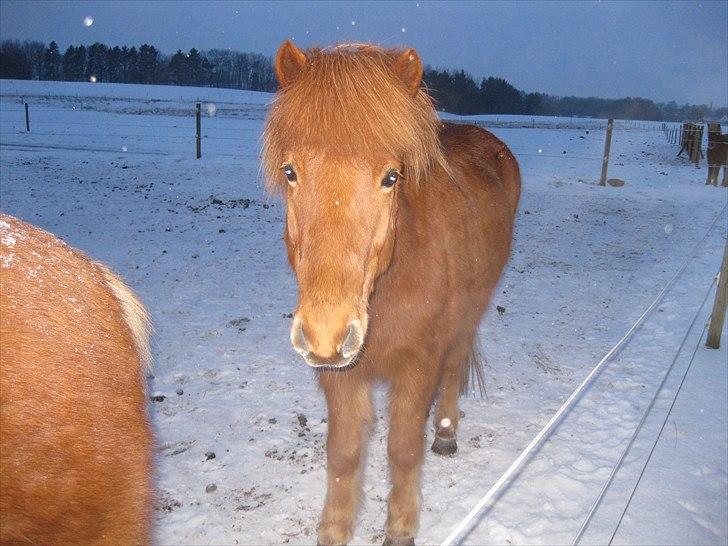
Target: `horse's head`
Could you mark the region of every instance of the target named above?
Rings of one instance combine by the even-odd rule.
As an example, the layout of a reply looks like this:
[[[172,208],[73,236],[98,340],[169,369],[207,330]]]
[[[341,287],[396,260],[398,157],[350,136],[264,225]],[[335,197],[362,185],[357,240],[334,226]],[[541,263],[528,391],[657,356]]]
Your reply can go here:
[[[311,367],[345,367],[354,361],[364,343],[369,320],[368,303],[377,277],[390,266],[394,245],[394,230],[402,184],[417,184],[434,162],[444,163],[438,140],[439,123],[429,98],[421,89],[422,63],[414,50],[388,51],[369,46],[342,46],[328,50],[302,51],[288,41],[278,51],[274,65],[280,86],[265,127],[263,161],[270,189],[285,194],[287,206],[285,239],[290,263],[298,280],[299,302],[292,325],[291,343]]]

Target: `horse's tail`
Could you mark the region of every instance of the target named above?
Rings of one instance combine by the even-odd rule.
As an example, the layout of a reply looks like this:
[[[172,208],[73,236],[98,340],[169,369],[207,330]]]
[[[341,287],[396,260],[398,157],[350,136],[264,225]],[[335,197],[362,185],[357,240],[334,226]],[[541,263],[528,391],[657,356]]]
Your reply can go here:
[[[479,336],[476,331],[471,351],[467,358],[462,362],[461,367],[460,394],[463,395],[469,393],[477,394],[482,398],[487,397],[484,373],[485,360],[482,353]]]
[[[97,262],[94,264],[102,271],[105,283],[121,306],[124,319],[131,333],[142,367],[143,371],[148,371],[151,361],[150,336],[152,329],[150,318],[146,309],[134,292],[115,274],[104,265]]]
[[[501,174],[506,185],[506,190],[509,203],[512,209],[512,213],[515,214],[518,206],[521,190],[521,178],[519,165],[517,160],[508,147],[504,143],[496,156],[501,166]]]

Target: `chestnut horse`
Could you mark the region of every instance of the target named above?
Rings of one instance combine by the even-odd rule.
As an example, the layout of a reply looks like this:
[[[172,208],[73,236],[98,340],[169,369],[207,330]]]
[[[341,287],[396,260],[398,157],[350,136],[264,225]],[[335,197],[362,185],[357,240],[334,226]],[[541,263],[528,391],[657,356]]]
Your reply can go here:
[[[722,134],[720,123],[708,123],[708,139],[707,154],[708,172],[706,185],[718,186],[718,176],[722,167],[723,171],[722,186],[728,187],[728,134]]]
[[[460,384],[473,370],[473,347],[478,325],[509,255],[515,214],[520,194],[519,166],[506,145],[488,132],[471,125],[441,124],[426,92],[421,87],[423,67],[415,50],[386,50],[365,44],[302,51],[287,40],[276,53],[275,68],[280,87],[270,111],[264,133],[263,166],[270,190],[284,195],[287,206],[285,236],[289,261],[298,281],[299,299],[290,334],[293,347],[316,372],[328,404],[327,493],[318,534],[320,544],[338,544],[350,541],[360,493],[359,479],[366,435],[372,419],[371,385],[380,379],[390,384],[388,452],[392,485],[385,528],[387,544],[412,544],[418,527],[420,474],[426,418],[436,396],[434,452],[442,454],[455,453]]]
[[[144,544],[150,541],[152,438],[146,412],[145,371],[149,358],[149,322],[143,306],[122,281],[104,266],[91,260],[50,234],[10,216],[0,216],[0,544],[72,544],[95,545]]]

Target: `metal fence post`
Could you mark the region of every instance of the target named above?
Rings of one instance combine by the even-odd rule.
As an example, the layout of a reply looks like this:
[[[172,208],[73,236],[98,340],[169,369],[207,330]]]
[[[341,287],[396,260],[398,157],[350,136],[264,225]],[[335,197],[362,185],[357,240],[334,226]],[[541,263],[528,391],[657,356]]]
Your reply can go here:
[[[196,107],[196,157],[197,159],[201,158],[201,104],[197,102]]]

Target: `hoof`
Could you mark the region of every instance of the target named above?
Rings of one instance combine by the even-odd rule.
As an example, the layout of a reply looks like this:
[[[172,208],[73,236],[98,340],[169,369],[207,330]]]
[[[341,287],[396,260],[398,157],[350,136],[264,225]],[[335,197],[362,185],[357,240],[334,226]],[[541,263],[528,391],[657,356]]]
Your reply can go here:
[[[432,451],[437,454],[443,456],[449,456],[454,455],[457,451],[457,442],[455,438],[443,438],[436,436],[431,448]]]
[[[392,537],[387,535],[383,543],[383,546],[415,546],[415,542],[414,537]]]

